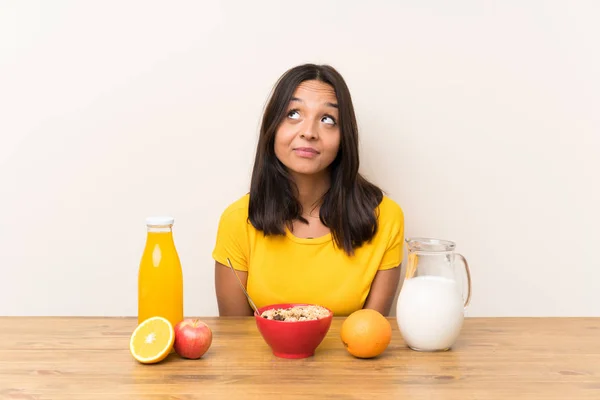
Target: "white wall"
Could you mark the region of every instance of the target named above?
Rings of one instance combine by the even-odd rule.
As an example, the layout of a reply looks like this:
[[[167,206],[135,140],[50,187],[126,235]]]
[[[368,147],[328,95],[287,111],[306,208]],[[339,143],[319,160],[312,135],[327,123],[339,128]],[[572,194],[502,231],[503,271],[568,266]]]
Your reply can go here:
[[[361,130],[363,171],[400,203],[406,214],[406,236],[424,235],[455,240],[470,263],[475,284],[470,316],[600,316],[600,206],[600,54],[598,50],[600,3],[593,1],[476,2],[468,1],[332,2],[186,2],[109,1],[83,2],[0,1],[0,269],[0,315],[136,315],[137,268],[145,240],[145,216],[166,213],[176,216],[175,237],[185,272],[185,315],[217,315],[211,254],[220,211],[247,190],[261,111],[274,82],[287,68],[303,62],[329,63],[339,69],[351,87]]]

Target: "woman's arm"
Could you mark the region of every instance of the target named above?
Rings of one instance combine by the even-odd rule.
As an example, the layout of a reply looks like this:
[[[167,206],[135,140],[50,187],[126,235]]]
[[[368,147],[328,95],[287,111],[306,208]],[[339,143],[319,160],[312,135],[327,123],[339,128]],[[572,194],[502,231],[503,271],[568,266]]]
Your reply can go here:
[[[373,309],[379,311],[382,315],[387,316],[389,315],[399,283],[401,271],[401,264],[397,267],[385,270],[381,270],[377,272],[371,286],[370,292],[365,302],[364,308]]]
[[[253,312],[244,293],[240,287],[233,273],[229,267],[215,261],[215,283],[218,306],[220,316],[252,316]],[[245,288],[247,285],[247,272],[235,270]]]

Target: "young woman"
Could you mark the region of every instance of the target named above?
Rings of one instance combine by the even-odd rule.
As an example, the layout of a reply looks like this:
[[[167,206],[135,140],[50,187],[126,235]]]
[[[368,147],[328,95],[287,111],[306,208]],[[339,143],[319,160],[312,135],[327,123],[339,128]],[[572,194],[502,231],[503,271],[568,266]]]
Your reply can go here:
[[[342,76],[332,66],[307,64],[289,69],[278,81],[264,112],[249,193],[229,205],[221,215],[214,249],[216,294],[220,316],[252,315],[253,311],[227,263],[228,257],[257,307],[278,303],[303,303],[318,304],[329,308],[337,315],[347,315],[361,308],[372,308],[388,316],[399,283],[404,241],[404,216],[401,208],[378,188],[359,174],[358,130],[350,93]]]

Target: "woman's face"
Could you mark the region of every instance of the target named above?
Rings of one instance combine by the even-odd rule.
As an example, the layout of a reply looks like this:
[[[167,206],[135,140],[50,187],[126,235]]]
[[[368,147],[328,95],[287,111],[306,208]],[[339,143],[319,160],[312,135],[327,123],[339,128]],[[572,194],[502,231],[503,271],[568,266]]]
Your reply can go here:
[[[288,106],[286,114],[275,135],[274,146],[275,155],[288,169],[292,174],[309,175],[323,174],[336,157],[340,143],[340,129],[338,123],[339,114],[336,95],[332,86],[316,80],[310,80],[302,83],[297,87]]]

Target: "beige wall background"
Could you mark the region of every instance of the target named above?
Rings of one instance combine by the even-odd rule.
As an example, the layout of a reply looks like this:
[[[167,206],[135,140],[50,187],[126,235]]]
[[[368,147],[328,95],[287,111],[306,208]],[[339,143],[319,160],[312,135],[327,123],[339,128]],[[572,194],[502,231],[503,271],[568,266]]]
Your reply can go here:
[[[600,3],[593,1],[444,1],[216,2],[99,1],[85,2],[59,0],[50,2],[0,1],[0,269],[0,315],[136,315],[137,271],[145,239],[145,216],[171,213],[176,219],[174,233],[185,276],[185,315],[217,315],[211,254],[220,212],[247,190],[262,108],[275,81],[287,68],[303,62],[330,63],[344,75],[352,92],[361,131],[362,171],[402,206],[406,216],[406,235],[450,239],[471,264],[474,287],[470,316],[600,316],[600,187],[600,54],[598,50]]]

